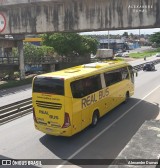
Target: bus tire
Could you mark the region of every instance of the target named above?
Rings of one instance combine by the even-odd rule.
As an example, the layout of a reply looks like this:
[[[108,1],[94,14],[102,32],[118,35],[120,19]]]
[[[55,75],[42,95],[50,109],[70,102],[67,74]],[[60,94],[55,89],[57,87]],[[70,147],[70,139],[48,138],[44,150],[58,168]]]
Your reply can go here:
[[[125,100],[124,103],[127,103],[130,97],[129,91],[127,91],[125,96]]]
[[[93,113],[91,126],[94,127],[97,125],[99,119],[99,115],[98,111],[96,111]]]

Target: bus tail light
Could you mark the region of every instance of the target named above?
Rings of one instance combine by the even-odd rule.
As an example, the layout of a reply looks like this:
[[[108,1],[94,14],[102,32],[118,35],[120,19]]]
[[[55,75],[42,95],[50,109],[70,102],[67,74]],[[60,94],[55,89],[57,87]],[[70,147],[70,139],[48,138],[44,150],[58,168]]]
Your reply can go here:
[[[35,122],[37,122],[35,113],[35,109],[33,107],[33,118]]]
[[[65,113],[64,116],[64,123],[62,127],[62,128],[66,128],[70,126],[70,118],[68,113]]]

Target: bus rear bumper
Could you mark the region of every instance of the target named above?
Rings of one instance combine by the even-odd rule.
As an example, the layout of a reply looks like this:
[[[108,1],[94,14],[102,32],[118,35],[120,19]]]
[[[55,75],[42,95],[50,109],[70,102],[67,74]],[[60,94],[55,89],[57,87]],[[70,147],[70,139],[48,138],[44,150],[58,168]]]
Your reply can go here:
[[[67,128],[56,128],[43,126],[39,124],[35,124],[35,128],[40,131],[44,133],[49,135],[60,136],[72,136],[71,127],[71,126]]]

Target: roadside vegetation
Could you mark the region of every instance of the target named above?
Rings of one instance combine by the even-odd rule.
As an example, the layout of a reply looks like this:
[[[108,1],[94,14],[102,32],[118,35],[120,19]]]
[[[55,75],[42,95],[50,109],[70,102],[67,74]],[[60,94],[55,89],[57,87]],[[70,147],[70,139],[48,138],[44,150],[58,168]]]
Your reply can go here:
[[[138,59],[139,58],[150,57],[156,54],[156,53],[160,53],[160,48],[156,48],[158,49],[147,51],[134,53],[130,53],[129,56],[133,58],[137,58]]]
[[[5,89],[11,88],[24,85],[29,84],[33,83],[32,82],[33,76],[28,78],[27,78],[23,80],[12,80],[1,82],[0,80],[0,90]]]
[[[54,33],[50,34],[44,34],[41,36],[43,40],[42,44],[47,46],[49,47],[53,47],[55,52],[59,54],[61,56],[71,57],[80,56],[84,56],[84,57],[88,55],[93,54],[95,55],[98,47],[99,43],[95,38],[84,36],[82,36],[76,33]]]

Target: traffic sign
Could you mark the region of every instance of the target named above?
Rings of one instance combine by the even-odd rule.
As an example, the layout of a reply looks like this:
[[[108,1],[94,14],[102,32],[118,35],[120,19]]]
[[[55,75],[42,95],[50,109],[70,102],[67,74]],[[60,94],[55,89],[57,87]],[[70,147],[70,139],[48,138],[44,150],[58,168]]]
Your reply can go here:
[[[5,16],[1,13],[0,14],[0,33],[3,32],[6,26],[6,20]]]

